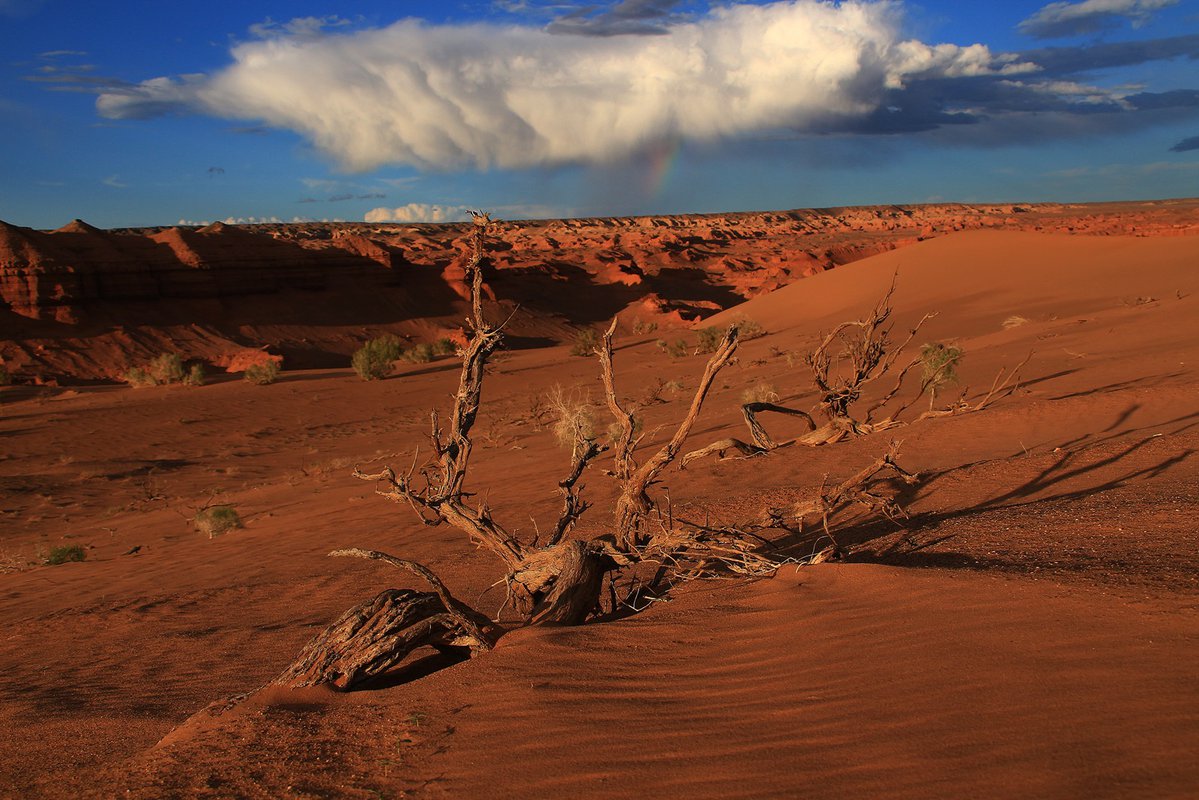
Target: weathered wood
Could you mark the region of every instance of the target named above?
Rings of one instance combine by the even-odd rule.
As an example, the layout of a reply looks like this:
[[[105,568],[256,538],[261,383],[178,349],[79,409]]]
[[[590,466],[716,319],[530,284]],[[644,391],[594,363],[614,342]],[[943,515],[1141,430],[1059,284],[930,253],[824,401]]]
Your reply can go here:
[[[319,685],[328,685],[346,692],[365,681],[380,676],[401,663],[414,651],[425,646],[444,648],[471,645],[454,616],[449,613],[436,593],[399,589],[389,589],[350,609],[324,631],[308,643],[297,658],[273,683],[296,688]]]
[[[597,608],[604,575],[618,564],[614,553],[600,541],[587,542],[569,540],[533,553],[507,576],[510,591],[524,617],[534,624],[550,624],[579,625]]]

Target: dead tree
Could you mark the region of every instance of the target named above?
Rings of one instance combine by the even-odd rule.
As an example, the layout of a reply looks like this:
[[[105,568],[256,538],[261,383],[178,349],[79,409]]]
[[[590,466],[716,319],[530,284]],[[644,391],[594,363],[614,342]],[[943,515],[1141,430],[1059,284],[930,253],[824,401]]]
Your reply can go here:
[[[827,421],[819,425],[808,412],[772,403],[755,402],[742,405],[742,413],[750,435],[749,442],[733,437],[720,440],[685,455],[680,463],[684,467],[698,459],[713,455],[723,458],[731,452],[741,458],[762,455],[786,445],[822,446],[908,424],[899,417],[939,383],[945,370],[952,368],[952,363],[943,364],[923,378],[916,394],[893,413],[880,419],[875,416],[890,404],[900,392],[910,371],[922,363],[920,356],[910,360],[899,370],[894,386],[862,413],[855,409],[871,384],[889,374],[925,323],[936,314],[925,314],[900,342],[893,341],[892,299],[896,286],[895,279],[871,312],[861,319],[841,323],[825,336],[805,359],[819,398],[814,411],[823,415]],[[1027,358],[1011,371],[1001,370],[987,395],[976,403],[966,402],[964,391],[956,402],[943,409],[929,409],[911,422],[978,411],[1018,388],[1019,370],[1028,362]],[[809,430],[788,441],[775,442],[756,415],[765,412],[801,417]]]
[[[671,439],[640,467],[632,455],[638,443],[632,414],[623,412],[614,390],[611,325],[598,352],[610,406],[624,422],[616,446],[616,476],[622,487],[616,510],[616,535],[582,541],[565,538],[590,505],[582,498],[580,481],[586,469],[607,447],[588,437],[575,443],[570,471],[559,484],[564,505],[546,542],[525,544],[495,519],[485,502],[473,506],[466,485],[473,445],[471,434],[479,410],[487,360],[501,341],[503,324],[492,326],[484,316],[482,271],[489,217],[476,214],[472,252],[464,273],[471,290],[470,338],[461,354],[463,363],[447,432],[435,410],[431,418],[432,459],[422,465],[418,455],[402,476],[389,467],[368,475],[355,468],[356,478],[377,483],[376,493],[410,507],[426,526],[447,523],[465,532],[472,541],[494,553],[504,564],[508,597],[526,624],[580,624],[598,609],[605,576],[614,569],[641,561],[661,548],[648,548],[645,521],[655,505],[648,492],[660,473],[675,459],[690,431],[715,378],[736,349],[736,328],[731,328],[708,363],[690,407]],[[452,596],[438,577],[421,565],[375,551],[348,550],[331,553],[379,560],[416,572],[434,587],[433,593],[391,589],[353,608],[309,644],[276,682],[299,687],[321,683],[347,689],[398,665],[419,647],[466,648],[471,654],[487,651],[503,629]]]
[[[615,387],[612,340],[618,321],[614,318],[597,349],[608,406],[620,430],[615,447],[614,474],[621,486],[615,510],[616,540],[617,546],[627,553],[645,545],[649,538],[644,523],[654,504],[647,491],[663,470],[675,459],[689,435],[715,378],[736,351],[738,330],[736,324],[730,327],[708,361],[687,413],[670,440],[642,465],[637,466],[633,453],[640,439],[635,437],[635,416],[621,405]]]

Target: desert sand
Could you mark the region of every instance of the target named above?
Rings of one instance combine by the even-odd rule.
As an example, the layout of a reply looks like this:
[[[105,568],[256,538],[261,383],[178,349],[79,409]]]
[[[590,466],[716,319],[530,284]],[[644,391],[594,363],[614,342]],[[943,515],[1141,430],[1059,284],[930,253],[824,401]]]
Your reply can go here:
[[[903,465],[922,477],[900,497],[911,516],[902,525],[851,508],[830,520],[844,557],[814,566],[782,565],[772,578],[695,581],[624,619],[509,632],[492,652],[459,663],[421,658],[363,691],[263,688],[339,613],[383,588],[413,584],[380,564],[325,557],[334,548],[376,548],[429,565],[460,597],[491,614],[502,564],[449,526],[429,527],[350,476],[354,465],[405,467],[424,440],[431,405],[447,408],[458,379],[455,358],[400,366],[390,379],[364,383],[346,365],[354,343],[386,330],[417,340],[455,332],[463,307],[453,268],[465,251],[456,226],[392,231],[217,230],[217,236],[264,237],[314,254],[308,290],[261,286],[271,266],[252,266],[260,289],[241,293],[237,257],[202,273],[226,287],[130,298],[63,275],[106,274],[48,248],[62,234],[6,230],[8,252],[46,266],[35,290],[6,283],[3,354],[21,383],[0,389],[0,545],[11,573],[0,575],[1,794],[13,797],[895,797],[1190,797],[1199,786],[1199,385],[1199,202],[997,210],[988,224],[933,223],[888,209],[842,215],[836,246],[866,257],[813,263],[797,246],[799,213],[609,223],[633,261],[579,258],[602,221],[504,224],[490,284],[496,314],[520,304],[512,342],[487,375],[469,484],[527,540],[554,524],[570,453],[557,445],[535,402],[557,383],[603,399],[595,359],[569,355],[571,331],[620,312],[615,365],[623,394],[642,401],[649,452],[683,413],[706,357],[667,354],[656,341],[695,337],[686,327],[753,319],[767,335],[741,343],[736,362],[721,372],[687,447],[745,433],[740,410],[745,389],[767,384],[784,404],[807,409],[817,399],[804,357],[835,324],[867,313],[898,274],[893,307],[897,333],[934,311],[915,342],[949,341],[964,349],[955,395],[978,399],[1000,371],[1023,363],[1019,388],[980,411],[922,421],[823,447],[784,447],[753,459],[706,459],[666,472],[657,490],[678,513],[731,525],[858,470],[900,439]],[[285,359],[279,382],[259,387],[217,372],[208,386],[131,389],[111,381],[119,368],[170,343],[211,363],[266,345]],[[209,540],[186,520],[216,493],[239,510],[246,527]],[[592,508],[573,535],[596,536],[611,526],[613,484],[596,468],[584,480]],[[174,250],[213,231],[99,232],[77,226],[67,237],[137,237]],[[302,238],[356,239],[357,259],[390,259],[388,281]],[[86,548],[85,562],[36,567],[39,550],[68,543]],[[792,556],[821,547],[818,530],[785,541]],[[440,253],[425,262],[388,235]],[[718,237],[727,251],[690,259]],[[801,427],[770,420],[779,439]],[[686,245],[668,250],[658,228]],[[575,229],[574,251],[556,237]],[[754,268],[734,270],[729,250]]]

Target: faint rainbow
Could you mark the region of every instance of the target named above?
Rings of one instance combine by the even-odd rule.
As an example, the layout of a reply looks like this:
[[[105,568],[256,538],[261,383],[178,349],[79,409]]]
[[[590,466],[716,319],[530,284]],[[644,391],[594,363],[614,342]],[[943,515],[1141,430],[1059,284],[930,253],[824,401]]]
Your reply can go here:
[[[675,138],[663,141],[649,150],[648,155],[648,166],[643,181],[643,187],[647,196],[656,197],[660,195],[668,181],[682,151],[682,144],[681,139]]]

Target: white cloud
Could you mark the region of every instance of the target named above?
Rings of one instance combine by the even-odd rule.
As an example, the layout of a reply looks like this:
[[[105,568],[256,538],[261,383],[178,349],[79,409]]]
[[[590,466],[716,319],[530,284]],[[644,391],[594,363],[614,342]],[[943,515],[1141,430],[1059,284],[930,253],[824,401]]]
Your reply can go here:
[[[1083,0],[1083,2],[1054,2],[1045,6],[1019,24],[1019,31],[1036,38],[1057,38],[1096,32],[1117,24],[1123,17],[1130,20],[1135,28],[1147,23],[1156,11],[1177,4],[1178,0]]]
[[[464,206],[428,204],[418,203],[410,203],[404,206],[393,208],[380,207],[369,210],[364,216],[364,222],[398,222],[402,223],[431,222],[435,223],[464,221],[469,218],[468,209]]]
[[[772,4],[721,6],[694,20],[670,24],[660,36],[566,37],[528,26],[479,24],[438,26],[407,19],[385,28],[330,35],[283,36],[236,46],[233,65],[210,76],[152,79],[135,87],[105,92],[96,101],[100,114],[112,118],[137,118],[184,110],[263,123],[298,132],[350,170],[369,170],[390,163],[426,168],[514,168],[563,163],[595,163],[621,158],[667,140],[715,141],[774,129],[819,130],[829,120],[864,118],[879,107],[885,93],[920,77],[977,75],[1019,71],[1022,65],[993,57],[985,46],[931,45],[899,39],[898,4],[889,2],[791,0]]]
[[[104,184],[113,188],[120,188],[118,189],[128,188],[129,185],[120,180],[120,176],[116,174],[106,177],[100,181]]]

